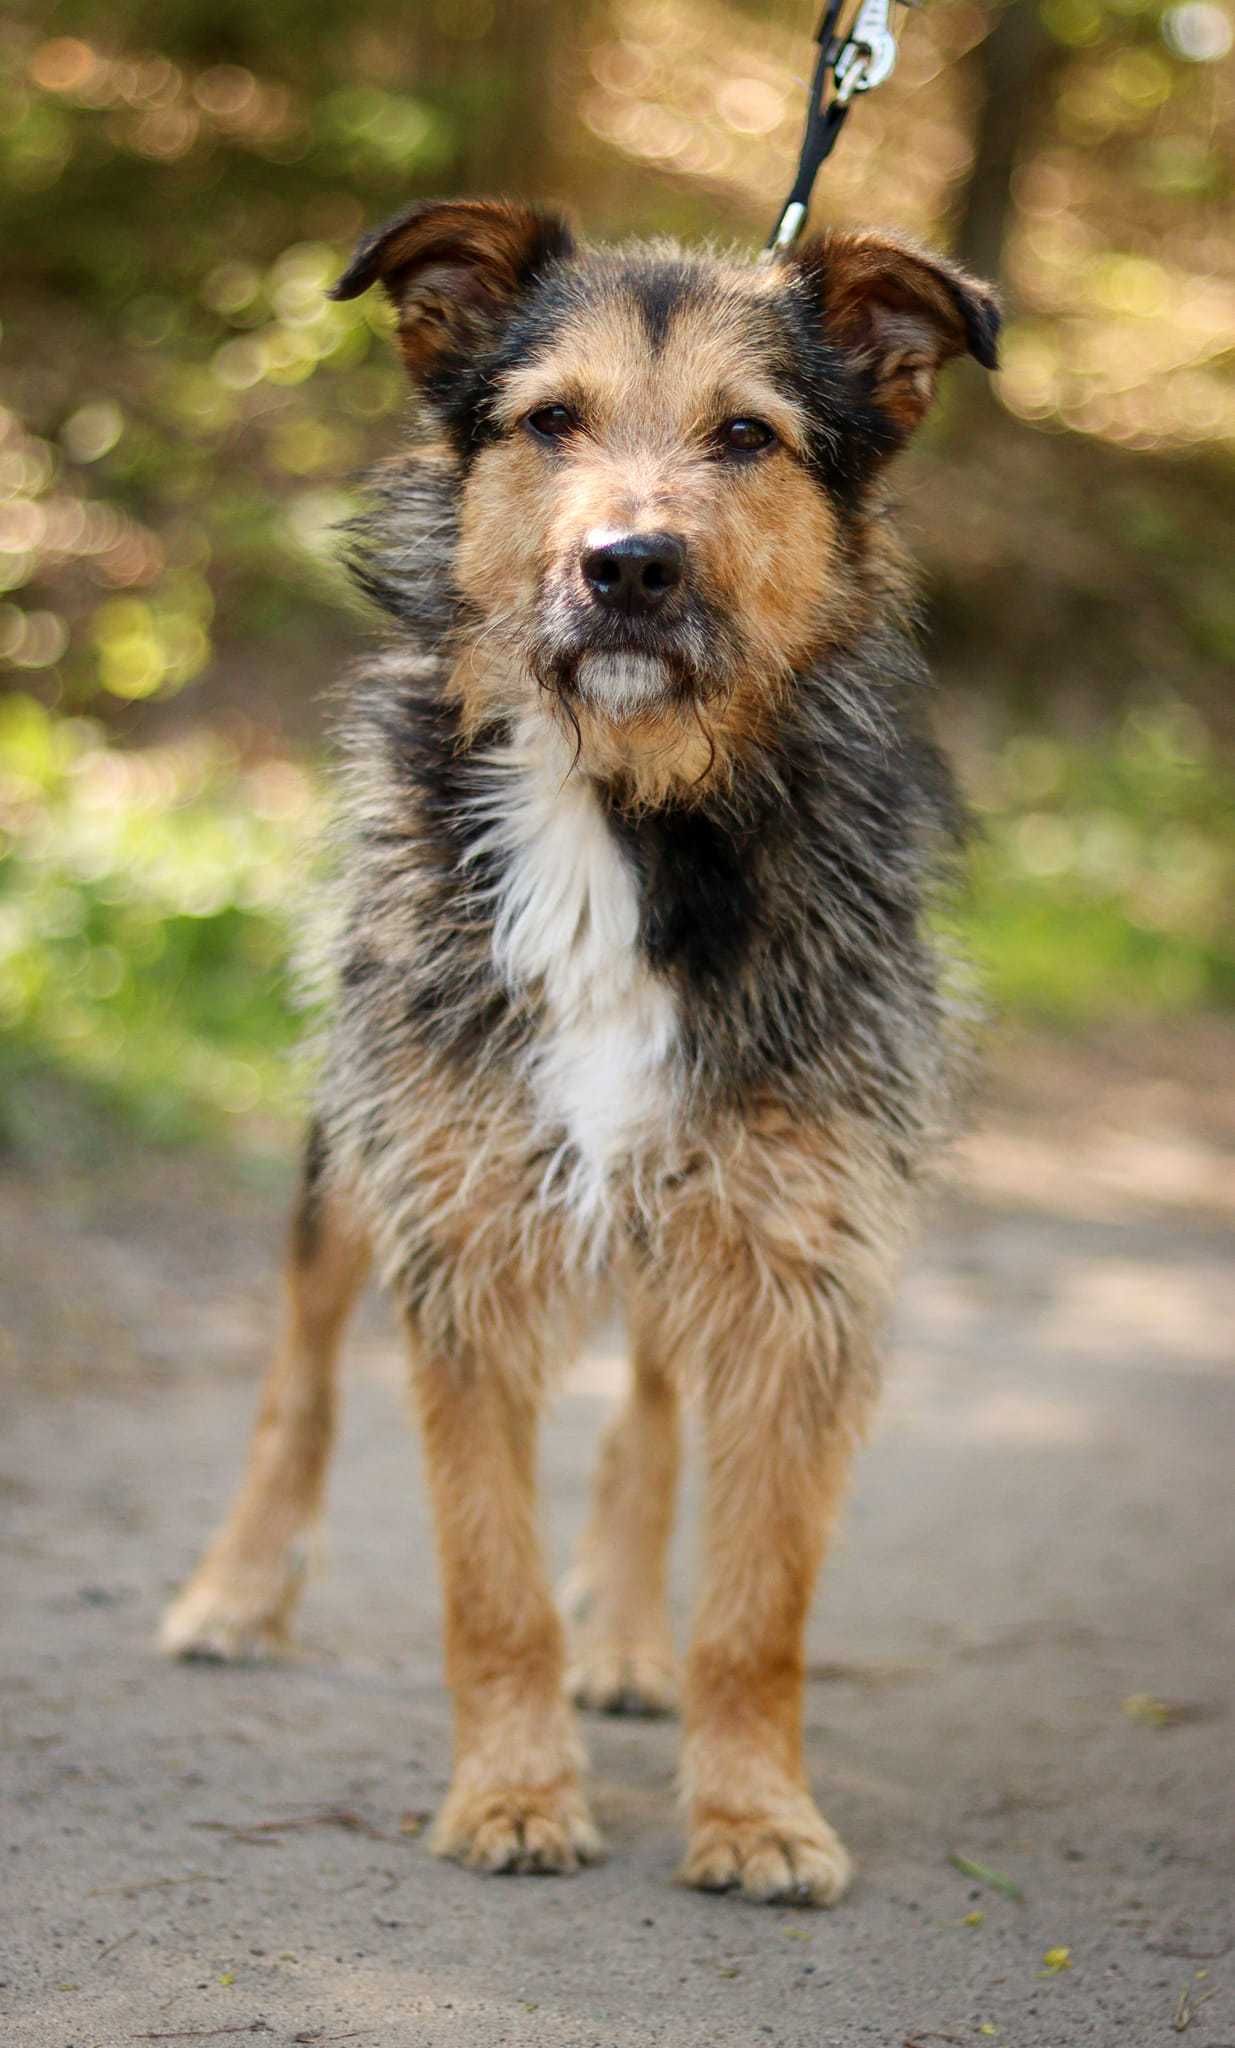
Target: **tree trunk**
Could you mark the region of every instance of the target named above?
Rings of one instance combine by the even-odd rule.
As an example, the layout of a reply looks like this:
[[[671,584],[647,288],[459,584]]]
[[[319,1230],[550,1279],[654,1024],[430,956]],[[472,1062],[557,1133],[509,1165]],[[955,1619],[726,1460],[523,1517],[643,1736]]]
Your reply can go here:
[[[438,181],[460,192],[517,194],[536,198],[551,190],[556,159],[555,126],[562,118],[557,72],[566,16],[562,0],[502,0],[491,26],[478,38],[452,34],[446,18],[426,14],[415,24],[420,75],[435,82],[453,117],[455,136],[452,166]]]
[[[976,48],[971,60],[978,74],[979,92],[970,175],[964,193],[954,244],[957,257],[973,272],[996,283],[1003,282],[1007,234],[1012,208],[1012,180],[1046,101],[1061,49],[1043,25],[1036,0],[1004,0],[996,7],[990,32]]]

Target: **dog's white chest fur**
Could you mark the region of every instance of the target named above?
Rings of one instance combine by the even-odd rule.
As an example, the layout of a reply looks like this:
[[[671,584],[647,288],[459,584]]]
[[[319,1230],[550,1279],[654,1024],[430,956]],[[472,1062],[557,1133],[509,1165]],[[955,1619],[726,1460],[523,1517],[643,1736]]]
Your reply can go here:
[[[634,876],[586,777],[572,770],[572,751],[561,735],[540,719],[526,724],[496,763],[485,843],[503,862],[497,893],[494,944],[496,965],[508,987],[541,994],[544,1022],[530,1056],[530,1079],[546,1129],[562,1131],[573,1153],[569,1177],[571,1203],[592,1213],[602,1207],[611,1170],[633,1154],[671,1110],[677,1022],[673,996],[647,969],[638,947],[639,906]]]

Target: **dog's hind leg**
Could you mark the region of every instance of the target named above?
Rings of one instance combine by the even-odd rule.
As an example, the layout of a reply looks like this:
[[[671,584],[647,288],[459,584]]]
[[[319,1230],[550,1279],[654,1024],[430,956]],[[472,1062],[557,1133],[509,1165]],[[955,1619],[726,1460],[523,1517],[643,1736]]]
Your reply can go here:
[[[653,1715],[670,1712],[677,1702],[677,1683],[666,1597],[667,1553],[673,1520],[680,1458],[678,1390],[657,1349],[653,1320],[636,1305],[632,1312],[632,1383],[626,1403],[606,1429],[600,1451],[591,1512],[576,1565],[563,1594],[572,1629],[568,1686],[577,1704],[610,1713]]]
[[[369,1269],[368,1245],[347,1199],[327,1184],[319,1130],[310,1131],[301,1193],[294,1219],[285,1271],[285,1299],[281,1334],[264,1382],[245,1475],[229,1514],[185,1588],[165,1612],[160,1643],[168,1654],[221,1660],[244,1659],[283,1646],[305,1574],[305,1543],[319,1510],[334,1431],[336,1363],[345,1323]]]

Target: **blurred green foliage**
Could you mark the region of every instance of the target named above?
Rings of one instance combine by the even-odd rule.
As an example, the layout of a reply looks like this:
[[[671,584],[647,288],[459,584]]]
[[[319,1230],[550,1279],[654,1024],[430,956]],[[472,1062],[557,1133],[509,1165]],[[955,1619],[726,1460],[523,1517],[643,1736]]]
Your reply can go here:
[[[1112,1016],[1235,1004],[1235,777],[1196,717],[1178,708],[1134,713],[1098,742],[1071,744],[1042,735],[1015,737],[983,764],[974,789],[980,833],[971,859],[961,919],[964,936],[995,1006],[1054,1023],[1091,1023]]]
[[[430,167],[442,118],[410,96],[334,84],[324,46],[300,37],[317,61],[298,92],[217,56],[235,46],[226,21],[184,6],[122,23],[99,10],[100,43],[0,19],[13,64],[0,97],[0,160],[7,196],[1,205],[12,308],[6,324],[8,409],[0,413],[0,592],[0,653],[65,707],[172,694],[207,670],[221,610],[229,642],[307,642],[337,620],[340,589],[325,536],[344,509],[347,479],[369,454],[368,431],[403,400],[378,303],[336,307],[324,295],[364,214],[363,193]],[[261,14],[260,54],[288,56],[298,41],[278,9]],[[123,24],[137,49],[114,49]],[[217,60],[193,59],[204,41]]]
[[[48,1065],[130,1113],[151,1136],[178,1137],[216,1133],[285,1111],[297,1091],[290,1049],[305,1027],[288,962],[305,902],[321,808],[306,771],[276,759],[244,770],[220,743],[209,738],[138,752],[111,747],[93,721],[55,717],[31,698],[14,695],[0,703],[0,1095],[13,1107],[16,1083],[29,1063]]]

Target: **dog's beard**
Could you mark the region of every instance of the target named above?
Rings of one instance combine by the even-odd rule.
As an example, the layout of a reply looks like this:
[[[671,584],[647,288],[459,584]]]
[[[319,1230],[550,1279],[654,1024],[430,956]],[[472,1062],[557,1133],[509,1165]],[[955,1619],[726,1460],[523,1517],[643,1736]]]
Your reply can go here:
[[[601,653],[585,653],[576,664],[574,681],[579,700],[603,715],[618,721],[635,717],[654,708],[665,700],[670,688],[670,679],[664,662],[655,657],[639,653]]]
[[[699,686],[695,666],[671,646],[648,650],[632,647],[581,646],[544,639],[532,652],[530,666],[539,684],[556,695],[567,711],[587,711],[615,723],[631,721],[695,699]]]

